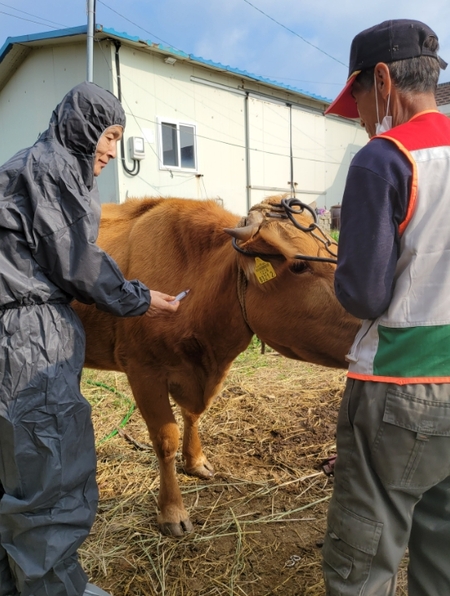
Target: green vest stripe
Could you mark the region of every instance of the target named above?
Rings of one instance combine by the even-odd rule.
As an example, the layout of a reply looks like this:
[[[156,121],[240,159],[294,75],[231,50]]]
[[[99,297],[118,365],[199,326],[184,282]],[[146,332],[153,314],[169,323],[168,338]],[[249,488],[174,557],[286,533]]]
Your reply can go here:
[[[380,376],[403,377],[450,377],[450,325],[436,326],[423,326],[407,328],[395,328],[378,325],[379,341],[378,347],[373,364],[373,374]]]

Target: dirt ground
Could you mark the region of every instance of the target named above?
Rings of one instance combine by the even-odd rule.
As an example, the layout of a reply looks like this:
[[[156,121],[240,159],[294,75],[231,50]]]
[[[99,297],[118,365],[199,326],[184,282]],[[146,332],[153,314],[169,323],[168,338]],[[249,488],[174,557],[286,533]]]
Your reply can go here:
[[[201,434],[205,451],[217,474],[208,482],[184,474],[180,458],[177,468],[182,494],[195,529],[192,534],[176,539],[160,536],[156,524],[156,502],[159,483],[157,460],[151,448],[145,426],[136,410],[123,428],[134,444],[118,435],[108,436],[131,413],[131,394],[124,375],[85,371],[82,389],[93,405],[93,416],[98,444],[98,478],[101,494],[98,516],[91,535],[80,551],[83,564],[92,581],[117,596],[270,596],[324,596],[320,547],[324,532],[327,507],[332,490],[332,480],[321,471],[321,461],[334,453],[337,411],[345,381],[343,372],[288,360],[269,350],[264,354],[255,346],[236,360],[222,392],[202,419]],[[403,569],[399,577],[398,595],[405,594]]]

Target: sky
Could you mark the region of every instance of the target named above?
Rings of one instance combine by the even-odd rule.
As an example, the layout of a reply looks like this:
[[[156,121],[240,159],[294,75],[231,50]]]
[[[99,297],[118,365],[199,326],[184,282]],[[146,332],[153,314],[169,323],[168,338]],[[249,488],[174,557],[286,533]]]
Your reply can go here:
[[[159,43],[196,56],[267,78],[317,96],[332,100],[338,95],[348,75],[348,59],[351,40],[360,31],[388,19],[409,18],[423,21],[435,31],[439,38],[442,58],[450,63],[450,0],[434,0],[428,3],[421,0],[366,0],[359,2],[352,0],[222,0],[96,0],[96,23],[145,40]],[[0,48],[8,38],[33,34],[87,24],[87,0],[0,0]],[[440,82],[450,82],[450,65],[441,74]]]

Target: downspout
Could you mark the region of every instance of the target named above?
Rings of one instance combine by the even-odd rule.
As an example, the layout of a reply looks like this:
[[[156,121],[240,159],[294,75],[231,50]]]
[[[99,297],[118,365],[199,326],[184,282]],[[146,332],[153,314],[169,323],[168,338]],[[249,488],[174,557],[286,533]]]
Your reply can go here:
[[[289,108],[290,133],[290,140],[289,138],[290,148],[290,176],[291,196],[295,197],[294,174],[294,169],[293,146],[293,124],[292,120],[293,112],[291,104],[287,104]]]
[[[244,110],[245,126],[245,149],[246,171],[246,190],[247,212],[249,212],[251,208],[251,174],[250,151],[250,139],[249,116],[249,94],[247,91],[245,98]]]
[[[131,176],[135,176],[139,174],[140,168],[140,160],[134,160],[133,167],[132,169],[128,168],[125,159],[125,149],[124,136],[123,134],[120,140],[121,154],[121,162],[124,170]],[[115,54],[115,60],[117,83],[118,100],[122,103],[121,79],[120,64],[119,51],[121,46],[120,42],[116,40],[112,40],[114,44],[116,49]]]
[[[87,11],[88,15],[87,32],[87,82],[93,82],[93,44],[94,40],[95,18],[95,0],[87,0]]]

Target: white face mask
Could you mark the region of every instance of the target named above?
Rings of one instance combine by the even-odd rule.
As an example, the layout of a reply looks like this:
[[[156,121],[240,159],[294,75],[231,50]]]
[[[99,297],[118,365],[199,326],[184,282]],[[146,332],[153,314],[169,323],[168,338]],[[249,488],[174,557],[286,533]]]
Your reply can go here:
[[[387,106],[386,110],[386,114],[380,124],[379,119],[378,96],[376,85],[376,78],[374,73],[374,84],[376,107],[377,114],[376,133],[377,135],[387,131],[392,128],[392,116],[388,115],[389,112],[390,94],[388,96]]]

